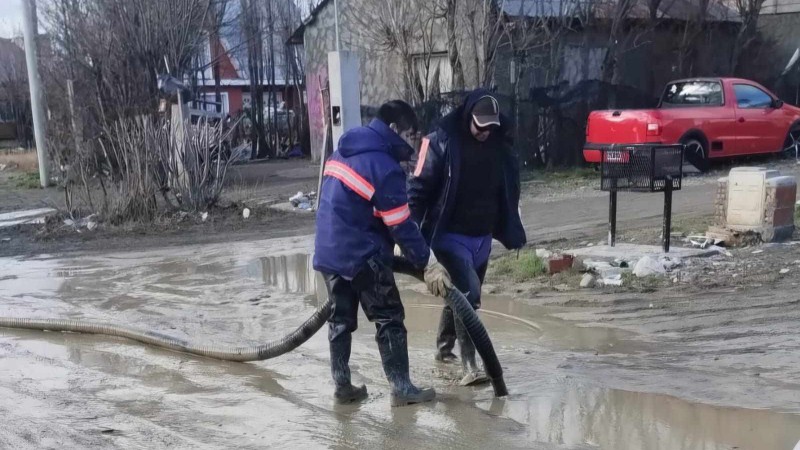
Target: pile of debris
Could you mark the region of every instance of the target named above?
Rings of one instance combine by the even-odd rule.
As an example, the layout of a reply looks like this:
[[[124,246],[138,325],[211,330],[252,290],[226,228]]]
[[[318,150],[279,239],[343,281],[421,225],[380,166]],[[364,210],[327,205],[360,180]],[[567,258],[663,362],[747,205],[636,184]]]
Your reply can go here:
[[[317,193],[313,191],[306,194],[300,191],[289,199],[290,204],[296,209],[307,211],[313,211]]]

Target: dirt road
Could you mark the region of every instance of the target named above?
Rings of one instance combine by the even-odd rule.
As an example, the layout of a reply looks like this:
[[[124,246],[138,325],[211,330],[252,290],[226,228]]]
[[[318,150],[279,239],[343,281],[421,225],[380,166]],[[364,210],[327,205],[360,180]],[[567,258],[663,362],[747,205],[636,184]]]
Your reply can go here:
[[[424,295],[418,283],[402,279],[414,380],[436,387],[440,395],[436,403],[400,409],[388,408],[388,385],[383,376],[371,325],[361,316],[351,360],[355,381],[367,383],[371,396],[363,406],[337,407],[332,402],[326,336],[322,331],[297,351],[276,360],[250,364],[225,363],[154,349],[118,339],[0,329],[0,448],[507,448],[643,450],[664,449],[791,449],[800,437],[800,334],[797,330],[800,296],[795,278],[787,275],[776,283],[726,290],[673,288],[649,294],[616,294],[593,292],[522,294],[516,298],[488,295],[481,313],[499,353],[511,396],[494,400],[489,387],[476,389],[455,387],[457,368],[435,364],[431,356],[440,300]],[[32,246],[21,256],[0,258],[0,315],[85,318],[137,325],[181,337],[228,344],[253,344],[274,338],[293,328],[315,309],[324,293],[310,269],[311,217],[279,221],[256,231],[244,229],[192,245],[195,236],[130,238],[120,244],[110,237],[84,252],[80,242],[60,247]],[[606,227],[607,197],[588,186],[543,191],[528,185],[522,207],[531,242],[599,235]],[[661,196],[624,194],[620,199],[620,230],[661,222]],[[707,213],[715,187],[713,176],[691,180],[675,198],[675,213],[693,215]],[[290,189],[310,180],[309,173],[283,179]],[[800,260],[789,249],[781,261]]]
[[[319,333],[297,351],[276,360],[250,364],[225,363],[149,348],[122,340],[79,335],[0,330],[0,424],[0,448],[399,448],[687,449],[790,449],[800,438],[800,385],[797,374],[800,334],[796,331],[798,295],[792,281],[766,292],[720,292],[687,298],[678,291],[645,298],[636,296],[561,294],[515,299],[488,295],[482,314],[502,360],[511,396],[494,400],[489,387],[475,389],[453,386],[457,373],[454,367],[437,365],[431,358],[439,301],[424,294],[416,281],[400,280],[407,312],[413,379],[436,387],[440,395],[437,403],[391,410],[371,326],[361,316],[351,361],[356,382],[366,382],[372,396],[363,406],[337,407],[332,400],[325,333]],[[323,294],[309,267],[310,238],[302,237],[233,244],[218,244],[132,252],[0,260],[0,295],[4,316],[79,317],[138,325],[181,337],[228,344],[264,342],[291,329],[313,311]]]

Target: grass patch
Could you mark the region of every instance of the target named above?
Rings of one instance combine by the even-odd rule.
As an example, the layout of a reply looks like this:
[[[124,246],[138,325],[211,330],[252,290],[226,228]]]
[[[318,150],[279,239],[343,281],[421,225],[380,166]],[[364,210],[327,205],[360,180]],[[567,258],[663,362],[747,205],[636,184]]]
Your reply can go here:
[[[703,215],[705,216],[693,217],[681,217],[673,219],[672,226],[672,232],[677,232],[682,233],[685,235],[704,234],[714,223],[714,217],[710,215]]]
[[[12,185],[19,189],[36,189],[40,187],[40,181],[38,172],[24,172],[15,174],[10,177],[10,181]]]
[[[578,168],[574,168],[550,171],[540,169],[532,170],[526,170],[521,172],[521,178],[523,182],[528,181],[542,181],[546,183],[558,183],[581,182],[594,179],[599,178],[599,174],[593,167],[582,167]]]
[[[631,272],[623,272],[622,277],[623,287],[627,287],[639,292],[648,293],[654,292],[659,288],[666,284],[667,278],[662,276],[652,275],[644,277],[637,277]]]
[[[36,152],[22,151],[8,151],[4,152],[0,152],[0,165],[8,166],[6,170],[12,169],[24,172],[33,172],[38,170],[38,158]]]
[[[543,275],[547,273],[547,264],[532,251],[521,251],[518,258],[516,253],[511,253],[503,256],[494,261],[491,265],[493,275],[508,277],[517,282],[527,281]]]

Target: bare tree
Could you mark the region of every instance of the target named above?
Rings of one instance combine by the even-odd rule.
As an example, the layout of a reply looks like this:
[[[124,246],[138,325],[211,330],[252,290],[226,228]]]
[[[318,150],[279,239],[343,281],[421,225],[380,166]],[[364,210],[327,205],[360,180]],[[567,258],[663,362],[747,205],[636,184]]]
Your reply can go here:
[[[601,12],[601,14],[608,15],[608,20],[609,32],[606,47],[606,54],[603,62],[601,79],[606,82],[613,83],[617,77],[617,67],[622,49],[622,42],[626,33],[631,12],[635,4],[635,0],[614,0],[608,12]]]
[[[166,2],[155,0],[43,0],[41,4],[46,33],[52,38],[49,57],[43,60],[43,77],[47,87],[51,134],[57,138],[50,141],[49,149],[62,170],[65,191],[70,199],[75,188],[86,192],[88,206],[93,209],[96,204],[91,200],[90,184],[98,182],[105,196],[103,205],[114,204],[107,197],[121,193],[106,189],[107,185],[124,179],[131,181],[124,162],[130,155],[102,151],[103,146],[127,149],[119,140],[122,135],[113,132],[113,124],[135,117],[153,121],[160,96],[157,85],[157,75],[166,71],[180,79],[192,72],[196,56],[207,44],[207,26],[212,10],[212,0],[177,0]],[[151,179],[140,176],[138,180]],[[144,147],[145,152],[154,150]]]
[[[759,16],[764,4],[765,0],[733,0],[741,21],[731,54],[729,71],[732,75],[736,73],[739,65],[741,56],[749,47],[757,37],[757,27]]]

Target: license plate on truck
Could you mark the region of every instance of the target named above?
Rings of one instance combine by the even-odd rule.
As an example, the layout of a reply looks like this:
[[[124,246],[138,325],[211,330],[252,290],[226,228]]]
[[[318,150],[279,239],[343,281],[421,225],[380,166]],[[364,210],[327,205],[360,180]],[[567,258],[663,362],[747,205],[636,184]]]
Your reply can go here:
[[[628,163],[630,159],[630,155],[629,151],[625,150],[607,150],[603,152],[603,162],[608,163]]]

